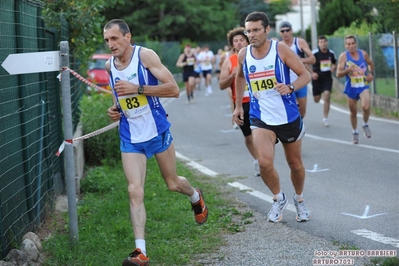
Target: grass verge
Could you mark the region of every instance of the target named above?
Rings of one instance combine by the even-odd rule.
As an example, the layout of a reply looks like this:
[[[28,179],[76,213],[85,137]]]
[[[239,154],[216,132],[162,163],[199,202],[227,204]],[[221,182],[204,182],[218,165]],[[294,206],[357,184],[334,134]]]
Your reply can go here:
[[[195,263],[195,258],[201,254],[213,252],[220,246],[224,244],[223,233],[230,233],[244,230],[245,224],[251,222],[252,212],[240,212],[236,205],[227,196],[229,192],[226,186],[222,186],[219,179],[211,179],[189,169],[179,162],[177,166],[179,175],[187,177],[193,186],[202,188],[209,211],[208,220],[206,224],[199,226],[195,222],[189,201],[186,196],[168,191],[161,176],[155,159],[148,160],[147,175],[145,187],[145,203],[147,211],[146,239],[147,245],[147,251],[153,265],[202,265]],[[86,177],[82,182],[82,197],[78,204],[79,243],[75,245],[70,244],[67,213],[55,213],[48,219],[47,226],[52,233],[50,238],[43,243],[47,258],[44,265],[121,265],[122,260],[134,249],[134,239],[131,226],[129,211],[129,205],[126,184],[120,160],[106,165],[89,169]]]

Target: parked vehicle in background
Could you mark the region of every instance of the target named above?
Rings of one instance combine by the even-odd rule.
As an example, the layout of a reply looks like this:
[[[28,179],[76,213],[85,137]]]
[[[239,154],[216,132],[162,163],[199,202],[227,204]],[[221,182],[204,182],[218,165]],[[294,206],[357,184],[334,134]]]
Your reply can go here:
[[[105,68],[105,64],[107,61],[111,56],[111,54],[94,54],[89,62],[88,67],[87,76],[89,81],[99,86],[108,90],[111,90],[109,84],[109,75]],[[91,92],[92,88],[88,86],[88,91]]]

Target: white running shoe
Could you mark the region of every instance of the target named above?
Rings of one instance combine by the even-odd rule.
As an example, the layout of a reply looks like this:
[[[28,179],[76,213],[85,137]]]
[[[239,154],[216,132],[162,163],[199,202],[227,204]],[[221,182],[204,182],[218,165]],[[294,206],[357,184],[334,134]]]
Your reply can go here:
[[[353,135],[352,140],[353,144],[358,144],[359,138],[359,133],[353,133]]]
[[[329,127],[328,119],[327,118],[323,118],[323,123],[324,127]]]
[[[282,219],[282,212],[286,207],[288,204],[287,197],[286,199],[284,192],[283,195],[283,200],[278,201],[275,199],[273,199],[273,202],[272,207],[268,214],[268,221],[271,222],[277,223],[278,222]]]
[[[362,127],[364,131],[364,135],[368,138],[371,138],[371,132],[368,125],[366,125],[362,126]]]
[[[302,201],[297,201],[295,198],[295,193],[293,197],[294,204],[296,208],[297,215],[296,216],[296,220],[299,222],[305,222],[309,220],[310,219],[308,211],[306,207],[306,205],[304,199],[300,200]]]
[[[206,92],[205,96],[208,96],[213,93],[212,88],[213,87],[209,86],[206,88]]]

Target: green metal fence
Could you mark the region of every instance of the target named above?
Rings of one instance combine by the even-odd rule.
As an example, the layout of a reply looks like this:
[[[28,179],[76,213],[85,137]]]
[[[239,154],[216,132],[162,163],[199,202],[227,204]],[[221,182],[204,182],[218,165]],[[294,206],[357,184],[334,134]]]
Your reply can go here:
[[[19,247],[22,236],[29,231],[34,231],[45,216],[46,212],[51,205],[54,193],[54,180],[60,180],[62,185],[63,157],[57,158],[55,154],[63,140],[62,123],[62,113],[60,101],[60,86],[57,78],[58,72],[53,72],[17,75],[10,75],[0,66],[0,245],[1,249],[0,259],[6,255],[10,249]],[[43,2],[35,0],[1,0],[0,5],[0,64],[10,54],[59,50],[59,40],[68,40],[67,22],[61,23],[65,29],[60,33],[56,30],[46,29],[41,14]],[[79,116],[77,105],[82,92],[77,81],[71,80],[74,110],[74,121],[76,126]],[[24,64],[24,61],[15,63]]]

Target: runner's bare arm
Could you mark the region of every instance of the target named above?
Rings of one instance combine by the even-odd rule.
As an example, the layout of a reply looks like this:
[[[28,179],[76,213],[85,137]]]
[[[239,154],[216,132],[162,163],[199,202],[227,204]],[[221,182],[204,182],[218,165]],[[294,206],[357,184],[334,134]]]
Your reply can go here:
[[[144,85],[144,95],[163,97],[175,97],[175,98],[179,97],[180,91],[178,86],[173,76],[169,70],[163,65],[159,57],[153,50],[145,48],[141,48],[140,53],[140,58],[143,65],[145,67],[159,80],[160,84],[156,85]]]
[[[301,62],[299,58],[288,46],[283,43],[278,43],[278,53],[283,62],[299,77],[293,82],[292,83],[296,89],[301,88],[308,84],[311,78],[311,76],[309,72],[305,67],[305,65]],[[281,94],[287,94],[292,92],[290,90],[287,85],[288,92],[284,87],[284,90],[280,90],[280,88],[278,89]],[[278,87],[282,86],[278,84]]]
[[[305,64],[309,64],[312,65],[316,63],[316,59],[311,50],[307,42],[303,39],[299,38],[299,45],[302,50],[306,55],[307,57],[299,59]]]
[[[337,72],[336,74],[337,78],[341,78],[345,76],[351,72],[351,69],[345,69],[346,59],[346,52],[344,52],[340,54],[338,61]]]
[[[236,93],[236,106],[242,106],[242,102],[244,91],[245,90],[246,82],[244,74],[242,67],[246,54],[246,49],[241,49],[238,54],[238,62],[236,75],[235,79]]]
[[[371,82],[374,78],[374,65],[367,52],[363,50],[362,49],[363,56],[368,65],[368,72],[366,77],[366,81],[369,82]]]
[[[235,78],[235,72],[230,73],[231,68],[231,64],[230,60],[225,60],[222,65],[220,75],[219,82],[219,86],[221,90],[223,90],[231,86],[232,83]]]

